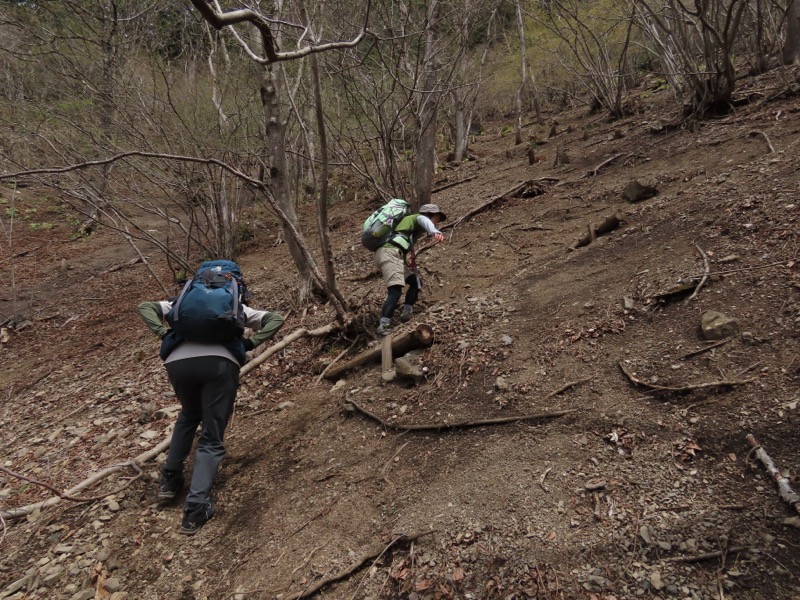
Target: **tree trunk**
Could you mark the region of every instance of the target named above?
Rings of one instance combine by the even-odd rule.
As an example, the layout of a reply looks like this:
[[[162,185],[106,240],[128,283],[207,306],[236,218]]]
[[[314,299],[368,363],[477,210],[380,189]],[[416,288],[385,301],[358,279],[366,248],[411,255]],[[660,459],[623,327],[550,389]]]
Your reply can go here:
[[[468,130],[466,120],[466,116],[464,108],[464,103],[458,95],[458,91],[453,91],[452,94],[454,105],[454,124],[453,128],[454,146],[454,162],[459,163],[464,160],[468,146]]]
[[[789,0],[789,4],[786,10],[787,29],[785,42],[782,55],[783,63],[787,65],[800,65],[800,0]]]
[[[425,90],[420,96],[418,118],[418,135],[416,145],[414,175],[415,207],[431,202],[431,194],[434,168],[436,161],[435,151],[436,141],[436,128],[439,92],[433,91],[436,87],[436,66],[434,62],[434,49],[435,33],[433,24],[438,10],[438,0],[428,0],[427,15],[427,21],[428,25],[426,33],[424,63],[424,73],[421,79]]]
[[[263,77],[260,91],[266,126],[269,173],[269,185],[276,203],[299,232],[299,225],[295,207],[290,195],[287,169],[286,164],[285,127],[281,119],[279,104],[279,89],[272,65],[265,65],[262,72]],[[300,293],[303,297],[310,292],[313,282],[311,267],[291,232],[284,223],[283,236],[300,274]]]

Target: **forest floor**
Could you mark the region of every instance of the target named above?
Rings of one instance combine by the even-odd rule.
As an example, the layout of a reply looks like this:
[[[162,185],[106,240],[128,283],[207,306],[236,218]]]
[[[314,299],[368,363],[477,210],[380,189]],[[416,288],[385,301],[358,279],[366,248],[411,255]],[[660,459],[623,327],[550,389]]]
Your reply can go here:
[[[242,379],[237,409],[226,439],[228,452],[215,485],[218,513],[194,538],[179,535],[180,507],[159,507],[154,496],[163,454],[143,464],[141,477],[129,466],[77,495],[103,498],[86,504],[67,501],[0,523],[0,599],[291,599],[316,590],[316,598],[502,599],[800,598],[800,533],[794,513],[744,439],[752,433],[798,488],[800,434],[798,334],[800,330],[800,96],[784,93],[795,74],[781,70],[741,82],[736,99],[746,100],[728,117],[672,128],[679,117],[667,90],[639,89],[636,114],[613,123],[580,110],[557,115],[556,136],[548,137],[551,121],[523,129],[538,159],[530,166],[526,144],[515,145],[510,122],[496,122],[470,146],[475,159],[439,169],[435,186],[455,184],[433,195],[453,224],[474,208],[530,179],[530,197],[508,197],[445,230],[447,239],[419,256],[424,287],[414,319],[400,331],[425,322],[435,330],[435,343],[414,359],[427,369],[424,382],[382,384],[379,364],[355,370],[336,383],[316,380],[320,367],[350,345],[352,339],[300,339]],[[0,409],[0,467],[66,491],[103,467],[128,461],[168,437],[175,402],[152,336],[138,319],[136,305],[163,295],[131,248],[108,229],[78,240],[57,199],[36,188],[2,189],[6,215],[16,214],[13,231],[4,219]],[[332,321],[329,307],[292,308],[295,279],[285,246],[274,246],[273,218],[266,216],[240,259],[258,306],[288,316],[280,337]],[[331,207],[336,263],[345,295],[378,311],[386,290],[356,236],[372,205],[342,201]],[[43,487],[0,472],[0,510],[6,511],[54,496]],[[713,309],[738,321],[739,333],[715,348],[700,335],[700,317]],[[581,248],[569,249],[588,229],[617,213],[622,225]],[[657,188],[657,196],[627,203],[622,193],[632,179]],[[562,416],[474,426],[446,426],[569,410]],[[314,231],[313,205],[300,207],[307,231]],[[169,273],[155,251],[149,257],[163,278]],[[559,146],[570,160],[554,167]],[[694,298],[691,292],[706,272],[710,274]]]

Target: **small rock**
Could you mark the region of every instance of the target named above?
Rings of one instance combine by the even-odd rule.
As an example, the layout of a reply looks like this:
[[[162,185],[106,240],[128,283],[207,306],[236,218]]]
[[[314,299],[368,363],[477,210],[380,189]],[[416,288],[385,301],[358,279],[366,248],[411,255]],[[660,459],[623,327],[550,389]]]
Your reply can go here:
[[[120,506],[118,502],[114,500],[109,500],[107,505],[108,509],[112,512],[116,512],[120,510]]]
[[[95,590],[92,588],[88,589],[82,590],[72,596],[69,600],[93,600],[95,596]]]
[[[626,186],[622,195],[625,200],[631,203],[636,203],[653,197],[658,194],[658,190],[652,186],[642,184],[635,180],[631,180]]]
[[[718,311],[706,311],[701,317],[701,327],[704,338],[708,340],[719,340],[734,336],[738,334],[740,329],[736,320]]]
[[[381,380],[386,383],[389,383],[395,380],[397,376],[395,371],[394,369],[381,373]]]
[[[282,411],[295,406],[295,403],[287,400],[281,403],[277,406],[277,411]]]
[[[406,378],[416,380],[425,379],[422,371],[407,358],[405,357],[398,357],[395,361],[395,371],[396,375]]]
[[[69,545],[63,545],[59,544],[54,549],[54,554],[70,554],[74,552],[74,547]]]
[[[509,385],[505,378],[499,375],[496,379],[494,386],[497,390],[502,392],[508,390],[510,386]]]
[[[633,298],[629,297],[624,297],[623,300],[623,307],[625,310],[629,310],[629,311],[634,309],[635,305]]]
[[[138,436],[145,440],[150,440],[154,439],[160,435],[158,431],[154,430],[147,430],[143,432]]]
[[[736,254],[731,254],[717,260],[718,263],[730,263],[738,261],[740,257]]]
[[[335,395],[339,393],[346,384],[346,380],[344,379],[340,379],[333,385],[329,392],[330,394]]]
[[[513,343],[513,339],[508,335],[503,335],[501,339],[504,345],[510,345]]]
[[[650,576],[650,583],[652,587],[656,590],[661,590],[665,585],[663,581],[659,572],[655,570]]]
[[[110,593],[113,593],[119,591],[120,585],[119,579],[115,577],[107,578],[103,584],[103,588]]]
[[[111,595],[109,600],[129,600],[129,593],[125,592],[116,592]]]

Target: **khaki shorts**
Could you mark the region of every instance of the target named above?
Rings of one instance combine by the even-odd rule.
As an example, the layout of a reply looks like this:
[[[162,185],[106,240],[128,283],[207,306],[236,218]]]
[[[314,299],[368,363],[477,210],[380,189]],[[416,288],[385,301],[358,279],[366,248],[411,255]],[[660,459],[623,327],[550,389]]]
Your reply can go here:
[[[375,256],[375,263],[380,269],[387,287],[398,285],[403,286],[407,277],[413,273],[406,266],[403,253],[400,249],[392,246],[383,246],[376,251]]]

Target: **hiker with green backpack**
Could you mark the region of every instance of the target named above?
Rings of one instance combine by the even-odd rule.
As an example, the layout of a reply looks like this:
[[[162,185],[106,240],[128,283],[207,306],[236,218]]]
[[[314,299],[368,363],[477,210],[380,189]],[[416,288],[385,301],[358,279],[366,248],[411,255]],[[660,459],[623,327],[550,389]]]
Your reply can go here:
[[[162,341],[160,355],[165,365],[170,382],[181,405],[158,490],[158,500],[165,502],[176,500],[184,486],[183,465],[191,450],[197,427],[202,424],[189,491],[186,498],[180,533],[194,535],[214,514],[214,504],[209,493],[219,466],[226,452],[223,442],[224,432],[232,413],[239,383],[240,366],[247,361],[246,353],[275,335],[283,324],[285,318],[274,312],[254,310],[243,303],[249,295],[239,267],[234,261],[216,260],[202,263],[195,274],[185,285],[180,295],[171,301],[141,303],[137,310],[148,328]],[[246,339],[242,336],[246,327],[257,332]]]
[[[377,334],[384,336],[391,332],[391,320],[401,296],[405,283],[409,286],[405,297],[400,319],[404,323],[411,319],[421,286],[421,281],[417,272],[414,248],[415,241],[424,235],[431,236],[438,242],[444,241],[444,236],[436,226],[447,218],[437,204],[423,204],[417,213],[408,214],[408,204],[403,200],[395,199],[371,215],[365,223],[362,241],[367,248],[375,251],[375,262],[381,271],[388,291],[377,329]]]

